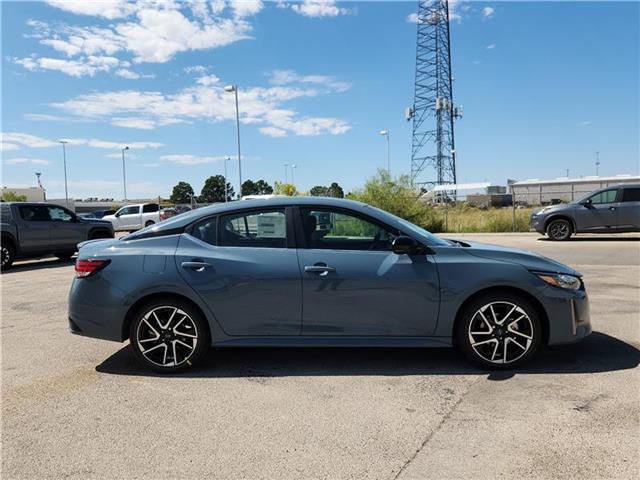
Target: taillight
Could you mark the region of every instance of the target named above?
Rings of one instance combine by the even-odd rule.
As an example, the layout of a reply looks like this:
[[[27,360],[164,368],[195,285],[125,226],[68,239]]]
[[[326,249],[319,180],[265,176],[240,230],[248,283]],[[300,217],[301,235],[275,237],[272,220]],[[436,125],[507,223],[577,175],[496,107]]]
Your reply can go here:
[[[77,259],[75,265],[76,278],[85,278],[90,276],[94,274],[100,270],[106,267],[110,262],[110,260],[86,259]]]
[[[160,219],[161,221],[166,220],[166,214],[163,212],[161,212],[160,215]]]

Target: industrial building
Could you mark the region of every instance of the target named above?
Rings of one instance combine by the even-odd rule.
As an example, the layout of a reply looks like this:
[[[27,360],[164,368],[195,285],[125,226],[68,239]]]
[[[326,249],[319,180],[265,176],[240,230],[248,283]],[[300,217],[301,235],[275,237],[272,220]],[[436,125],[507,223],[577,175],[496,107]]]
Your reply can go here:
[[[548,180],[531,179],[520,181],[508,180],[509,192],[513,195],[514,201],[517,205],[545,205],[569,202],[580,198],[592,191],[602,188],[619,184],[640,183],[640,175],[619,175],[615,176],[588,176],[577,178],[564,177]]]

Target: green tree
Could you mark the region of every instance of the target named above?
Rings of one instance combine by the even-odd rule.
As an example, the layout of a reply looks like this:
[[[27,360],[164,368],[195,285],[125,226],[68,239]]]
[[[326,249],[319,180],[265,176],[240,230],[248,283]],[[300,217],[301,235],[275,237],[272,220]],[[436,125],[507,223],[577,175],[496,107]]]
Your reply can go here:
[[[385,170],[380,169],[375,177],[368,180],[363,188],[349,194],[348,198],[364,202],[382,209],[433,232],[439,232],[443,230],[444,224],[443,216],[420,200],[419,191],[412,187],[409,176],[405,175],[394,178]]]
[[[273,188],[265,181],[261,179],[255,182],[249,179],[242,183],[242,196],[253,195],[267,195],[273,193]]]
[[[294,184],[281,182],[276,181],[274,184],[274,193],[278,195],[293,196],[300,195],[296,188]]]
[[[9,202],[26,202],[27,198],[25,195],[19,195],[12,191],[7,191],[2,194],[2,201]]]
[[[177,185],[174,186],[171,194],[170,199],[174,204],[183,203],[190,203],[191,199],[194,194],[194,191],[191,185],[187,182],[180,181]]]
[[[338,183],[334,182],[333,181],[327,190],[327,196],[337,198],[344,198],[344,192],[342,188],[343,187],[340,187]]]
[[[198,201],[204,203],[208,203],[225,202],[225,178],[221,175],[216,175],[207,178],[199,196]],[[233,187],[227,182],[227,200],[232,200],[234,193]]]
[[[328,196],[328,187],[319,185],[312,187],[308,193],[312,196],[317,196],[324,197]]]

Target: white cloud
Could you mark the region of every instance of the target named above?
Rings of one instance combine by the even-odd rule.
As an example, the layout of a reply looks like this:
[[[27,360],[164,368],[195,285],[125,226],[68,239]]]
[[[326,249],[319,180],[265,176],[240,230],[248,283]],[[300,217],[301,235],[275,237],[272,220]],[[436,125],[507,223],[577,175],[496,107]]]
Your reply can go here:
[[[410,23],[418,23],[419,17],[417,13],[412,13],[408,15],[406,20]]]
[[[224,91],[224,83],[214,74],[197,78],[194,85],[170,94],[153,91],[126,90],[85,94],[51,106],[80,118],[99,121],[109,121],[115,125],[133,128],[151,129],[158,126],[202,120],[217,122],[235,120],[235,109],[234,96]],[[282,131],[297,135],[342,134],[350,129],[346,121],[334,118],[302,117],[295,111],[282,108],[286,102],[299,98],[313,98],[324,94],[343,91],[350,86],[329,76],[309,75],[303,76],[291,71],[282,71],[275,77],[279,84],[267,88],[261,87],[239,88],[240,117],[243,124],[260,124],[265,135],[282,135]]]
[[[234,12],[237,17],[244,17],[254,15],[261,11],[264,6],[262,0],[230,0],[230,5]]]
[[[29,113],[21,115],[23,118],[28,120],[35,121],[64,121],[67,120],[63,117],[54,115],[46,114],[40,114]]]
[[[335,0],[305,0],[300,4],[293,4],[289,6],[293,11],[301,15],[309,17],[334,17],[351,13],[349,9],[337,7]]]
[[[121,159],[122,157],[122,153],[120,152],[115,152],[113,153],[105,154],[104,157],[108,158],[117,159]],[[126,157],[128,159],[135,159],[139,158],[139,156],[133,153],[129,152],[127,152]]]
[[[495,9],[491,7],[485,7],[482,9],[482,13],[483,17],[487,19],[492,18],[495,12]]]
[[[205,74],[208,70],[208,67],[201,65],[196,65],[194,66],[189,66],[184,68],[183,71],[188,74],[197,74],[201,75]]]
[[[110,121],[112,125],[117,126],[128,128],[146,129],[147,130],[153,129],[155,126],[155,122],[151,120],[140,118],[114,118]]]
[[[181,165],[196,165],[212,163],[225,160],[226,156],[198,156],[187,154],[172,154],[170,155],[164,155],[160,157],[160,160]]]
[[[51,161],[43,159],[39,159],[20,157],[18,158],[14,158],[3,160],[4,163],[10,165],[21,164],[44,165],[48,165],[52,163]]]
[[[486,46],[487,51],[488,50],[490,50],[495,49],[496,45],[497,44],[493,43]]]
[[[460,22],[462,20],[462,16],[459,10],[461,10],[465,12],[469,10],[469,6],[464,6],[460,7],[460,0],[449,0],[448,4],[449,14],[449,20],[454,21]],[[409,23],[418,23],[420,20],[418,13],[412,13],[407,16],[406,21]],[[425,21],[424,19],[421,21]]]
[[[329,87],[332,91],[341,92],[346,91],[352,87],[349,83],[336,80],[334,77],[322,75],[300,75],[291,70],[274,70],[270,75],[269,82],[274,85],[286,85],[296,83],[308,83],[322,85]]]
[[[15,132],[2,132],[2,142],[5,143],[16,144],[22,147],[35,148],[39,148],[52,147],[58,145],[57,141],[45,139],[34,135]]]
[[[593,123],[591,121],[587,120],[580,122],[580,125],[585,126],[589,126]]]
[[[140,78],[139,74],[128,70],[131,60],[135,63],[165,63],[181,52],[203,50],[221,47],[250,37],[252,27],[246,18],[261,11],[264,4],[259,0],[244,0],[208,3],[201,0],[189,2],[148,0],[137,2],[98,0],[48,0],[50,5],[74,14],[105,18],[112,21],[108,26],[74,26],[63,23],[50,24],[36,20],[26,22],[34,31],[26,37],[36,39],[42,44],[62,54],[64,58],[36,55],[13,60],[28,70],[56,70],[75,77],[92,76],[101,72],[114,73],[125,78]]]
[[[55,7],[75,14],[102,17],[110,20],[127,17],[135,11],[136,6],[127,0],[46,0],[47,3]]]
[[[10,151],[17,150],[21,147],[20,146],[15,144],[3,142],[0,142],[0,151],[4,152],[5,151]]]
[[[258,130],[262,133],[267,136],[274,137],[283,137],[287,136],[287,131],[279,128],[273,127],[263,127]]]
[[[104,149],[120,149],[128,145],[130,149],[144,149],[151,148],[153,149],[162,147],[164,144],[156,142],[115,142],[96,139],[71,138],[69,139],[64,139],[71,145],[81,145],[93,148]]]

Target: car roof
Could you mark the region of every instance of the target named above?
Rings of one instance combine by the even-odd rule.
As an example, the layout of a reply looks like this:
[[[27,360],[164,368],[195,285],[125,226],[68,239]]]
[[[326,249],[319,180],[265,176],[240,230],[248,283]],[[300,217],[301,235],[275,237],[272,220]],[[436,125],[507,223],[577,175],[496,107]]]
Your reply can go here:
[[[282,207],[298,205],[302,206],[307,205],[348,208],[354,210],[363,212],[366,211],[369,215],[375,214],[367,204],[356,201],[344,199],[325,197],[318,197],[310,196],[308,197],[282,197],[236,201],[221,203],[196,209],[165,220],[158,224],[148,228],[156,232],[182,228],[199,219],[207,216],[265,207]],[[137,234],[132,234],[129,238],[135,238]]]

